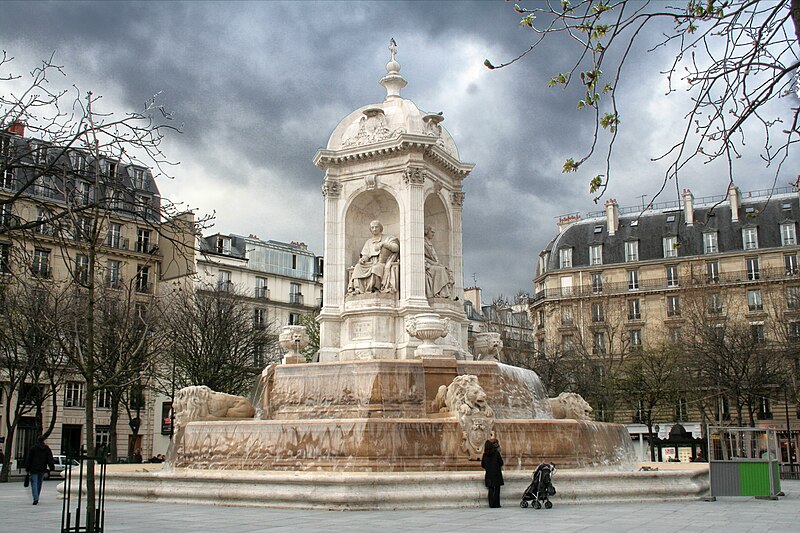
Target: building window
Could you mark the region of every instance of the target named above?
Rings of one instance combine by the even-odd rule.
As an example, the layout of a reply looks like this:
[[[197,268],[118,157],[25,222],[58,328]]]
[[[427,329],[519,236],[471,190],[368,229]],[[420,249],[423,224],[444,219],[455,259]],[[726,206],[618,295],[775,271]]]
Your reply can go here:
[[[562,296],[573,296],[573,280],[572,276],[562,276],[560,279],[560,288]]]
[[[76,197],[77,204],[81,206],[89,206],[94,199],[93,188],[89,182],[85,181],[79,181],[77,186]]]
[[[303,305],[303,295],[301,292],[301,287],[299,283],[292,282],[290,285],[290,303],[292,304]]]
[[[719,281],[720,277],[720,270],[718,261],[710,261],[706,263],[707,271],[707,281],[711,283],[715,283]]]
[[[635,330],[630,330],[629,335],[630,345],[632,349],[637,350],[642,348],[642,329],[633,329]]]
[[[262,329],[266,327],[267,321],[267,314],[266,309],[260,308],[254,308],[254,327],[257,329]]]
[[[97,408],[106,409],[111,408],[112,398],[111,392],[107,389],[97,390],[97,399],[96,404]]]
[[[768,420],[773,419],[773,414],[771,408],[771,403],[770,398],[762,397],[760,402],[758,411],[757,418],[761,420]]]
[[[673,258],[678,256],[678,244],[676,236],[668,236],[663,238],[663,258]]]
[[[121,261],[115,260],[107,260],[106,264],[106,268],[105,279],[107,286],[114,288],[121,288]]]
[[[81,254],[77,254],[75,258],[75,280],[79,283],[85,285],[89,282],[89,259],[87,255]]]
[[[259,368],[263,368],[266,363],[266,350],[264,345],[260,343],[256,343],[253,348],[253,363],[255,367]]]
[[[52,235],[52,230],[50,225],[48,222],[51,216],[49,212],[45,209],[41,207],[37,207],[37,214],[36,225],[34,228],[34,232],[41,235]]]
[[[796,254],[785,254],[784,259],[785,271],[786,275],[798,275],[798,260]]]
[[[631,270],[627,272],[628,276],[628,290],[639,290],[639,275],[638,270]]]
[[[591,310],[592,312],[592,322],[603,322],[605,319],[604,307],[602,302],[596,302],[592,304]]]
[[[147,195],[135,195],[135,208],[136,212],[146,218],[149,213],[151,205],[151,197]]]
[[[106,244],[114,248],[121,248],[122,240],[121,238],[122,228],[121,224],[117,223],[110,223],[107,235]]]
[[[742,231],[743,246],[744,250],[751,250],[759,248],[758,247],[757,227],[749,227],[747,228],[743,228]]]
[[[718,245],[718,236],[717,232],[709,232],[703,234],[704,252],[706,254],[711,254],[718,253],[719,250]]]
[[[603,248],[602,244],[596,244],[590,245],[589,252],[589,265],[602,265],[603,261],[603,253],[602,255]]]
[[[787,336],[791,339],[796,340],[800,339],[800,321],[792,321],[787,324]]]
[[[224,291],[228,291],[232,290],[231,273],[230,271],[219,270],[217,282],[218,284],[218,289]]]
[[[680,301],[679,296],[675,295],[668,295],[667,298],[667,317],[675,317],[680,316]]]
[[[256,277],[255,282],[255,298],[260,299],[268,299],[269,295],[267,285],[267,279],[265,278]]]
[[[301,315],[297,313],[290,313],[289,316],[289,325],[301,325]]]
[[[746,258],[746,263],[747,279],[751,281],[758,280],[760,279],[760,266],[759,257],[753,258]]]
[[[641,320],[641,315],[640,300],[637,298],[633,299],[628,299],[628,320]]]
[[[638,241],[626,241],[625,244],[625,262],[633,262],[639,260]]]
[[[93,240],[93,221],[90,217],[78,216],[76,223],[76,230],[74,235],[77,240],[81,240],[89,242]]]
[[[544,328],[545,324],[545,313],[543,309],[539,309],[537,312],[537,328],[540,329]]]
[[[603,278],[602,273],[591,273],[592,288],[592,292],[596,294],[603,292]]]
[[[679,280],[678,278],[679,274],[678,265],[668,265],[666,268],[666,275],[667,287],[679,287]]]
[[[758,323],[752,324],[750,326],[752,338],[754,343],[761,345],[766,343],[766,339],[765,330],[763,323]]]
[[[132,168],[132,184],[134,188],[140,190],[145,189],[145,173],[143,169],[137,168]]]
[[[709,314],[718,314],[722,313],[723,308],[722,304],[721,293],[712,293],[708,295],[707,302],[707,306]]]
[[[13,190],[14,184],[14,170],[6,168],[2,170],[2,175],[0,178],[0,188],[7,191]]]
[[[682,334],[682,327],[674,327],[667,330],[667,341],[673,344],[677,344],[681,342]]]
[[[549,254],[544,253],[539,256],[539,273],[542,274],[546,272],[547,272],[547,261],[549,257]]]
[[[787,308],[795,310],[800,309],[800,286],[792,286],[786,288]]]
[[[688,402],[686,397],[681,396],[678,400],[675,405],[675,409],[674,422],[682,422],[688,420]]]
[[[561,350],[564,355],[570,355],[574,353],[574,339],[573,335],[563,335],[561,339]]]
[[[593,336],[593,352],[596,354],[606,354],[606,348],[605,333],[601,332],[595,332]]]
[[[795,223],[790,221],[789,223],[784,223],[780,225],[781,233],[781,241],[783,246],[793,245],[797,244],[796,232]]]
[[[138,228],[137,233],[137,244],[136,246],[137,252],[144,253],[151,253],[152,251],[150,243],[151,243],[151,230],[148,229]]]
[[[84,382],[68,381],[65,385],[65,392],[64,407],[84,407]]]
[[[749,311],[759,311],[763,310],[762,295],[760,289],[756,289],[747,291],[748,307]]]
[[[0,206],[0,223],[3,227],[8,228],[13,225],[12,203],[7,203]]]
[[[7,243],[0,243],[0,273],[4,274],[10,272],[10,265],[11,245]]]
[[[50,250],[40,249],[36,248],[34,251],[32,266],[32,275],[40,277],[50,277],[50,267],[49,263],[50,257]]]
[[[151,286],[149,282],[150,276],[150,266],[139,265],[137,268],[136,291],[143,293],[151,293]]]
[[[572,248],[565,248],[559,250],[559,268],[568,268],[572,267]]]
[[[574,325],[573,307],[570,305],[566,305],[561,307],[561,321],[562,325]]]
[[[105,448],[107,453],[110,445],[111,431],[110,425],[95,425],[95,449],[97,454],[100,454],[102,449]]]
[[[231,239],[227,237],[218,236],[216,240],[216,252],[220,254],[230,255],[231,251]]]

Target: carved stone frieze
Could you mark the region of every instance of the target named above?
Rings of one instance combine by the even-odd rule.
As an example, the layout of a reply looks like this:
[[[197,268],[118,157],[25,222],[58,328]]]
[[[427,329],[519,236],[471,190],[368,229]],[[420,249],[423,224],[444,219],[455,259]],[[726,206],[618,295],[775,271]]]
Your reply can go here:
[[[465,199],[465,193],[462,191],[455,191],[451,193],[451,204],[455,207],[463,207],[464,197]]]
[[[354,136],[343,139],[342,146],[347,147],[359,146],[379,142],[393,138],[405,132],[404,128],[399,128],[394,130],[390,130],[383,109],[379,108],[370,108],[363,111],[363,115],[359,122],[359,127],[357,132]]]
[[[439,389],[433,404],[434,410],[450,413],[457,418],[462,429],[463,435],[462,447],[472,460],[479,460],[482,456],[484,444],[489,437],[494,426],[495,418],[494,412],[487,402],[487,396],[476,375],[460,375],[453,379],[449,386],[442,385]]]
[[[369,190],[375,189],[377,187],[378,183],[378,177],[375,175],[368,175],[364,177],[365,181],[366,187]]]
[[[403,177],[403,181],[406,186],[410,186],[415,185],[419,186],[423,185],[426,178],[427,178],[428,174],[427,170],[421,167],[408,167],[404,172]]]
[[[326,178],[322,186],[322,191],[324,196],[330,198],[336,198],[340,196],[342,188],[341,184],[337,181]]]

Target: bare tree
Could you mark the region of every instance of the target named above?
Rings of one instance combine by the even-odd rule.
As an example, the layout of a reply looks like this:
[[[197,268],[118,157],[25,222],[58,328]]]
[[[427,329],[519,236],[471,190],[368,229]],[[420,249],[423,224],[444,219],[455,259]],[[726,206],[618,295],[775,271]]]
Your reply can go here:
[[[800,34],[800,0],[689,0],[672,4],[635,0],[545,0],[527,8],[513,6],[523,16],[520,23],[533,32],[533,41],[529,48],[511,61],[495,66],[487,59],[484,64],[491,69],[506,67],[525,56],[544,50],[543,43],[556,40],[562,49],[575,50],[570,63],[563,72],[555,73],[549,80],[550,86],[567,88],[578,83],[583,95],[576,106],[592,112],[593,138],[584,155],[565,160],[563,172],[575,172],[600,150],[604,159],[605,172],[589,178],[589,190],[600,200],[613,176],[612,155],[619,129],[623,127],[625,100],[617,95],[623,84],[637,83],[638,75],[631,68],[631,57],[642,48],[647,37],[661,35],[659,42],[648,51],[667,49],[673,59],[662,67],[671,94],[685,84],[688,108],[682,129],[664,153],[656,154],[654,159],[670,161],[660,189],[653,197],[652,203],[672,179],[680,197],[679,172],[695,158],[707,163],[720,157],[726,161],[731,181],[735,159],[746,149],[745,127],[749,125],[760,127],[764,141],[759,154],[768,166],[773,165],[776,180],[793,144],[798,141],[798,107],[796,102],[798,58],[797,47]],[[777,99],[792,95],[788,120],[766,106]]]
[[[676,345],[665,344],[630,352],[619,374],[617,381],[617,389],[635,404],[631,406],[637,414],[640,421],[647,426],[648,434],[652,435],[659,411],[663,409],[666,403],[672,405],[686,384],[686,373],[682,354]],[[654,441],[649,438],[651,462],[656,460]]]
[[[52,57],[32,71],[29,79],[11,74],[0,79],[10,90],[0,98],[0,172],[2,179],[0,200],[5,222],[0,229],[0,236],[30,267],[29,275],[51,282],[51,291],[62,305],[59,311],[42,319],[56,335],[73,369],[85,382],[86,455],[90,458],[87,470],[87,527],[92,530],[95,517],[95,490],[93,460],[95,453],[95,404],[98,391],[116,387],[128,380],[127,370],[117,365],[103,367],[103,358],[109,354],[103,348],[102,307],[103,291],[128,289],[147,294],[152,287],[156,249],[154,235],[173,239],[180,207],[159,197],[151,170],[162,176],[170,164],[160,149],[166,131],[177,130],[156,97],[146,100],[143,111],[121,114],[103,108],[100,96],[77,89],[53,90],[65,73]],[[121,225],[142,228],[153,235],[135,241],[139,264],[136,275],[125,279],[121,274],[124,262],[113,258],[121,249],[134,248],[119,235]],[[184,241],[169,247],[190,262],[192,249],[177,252]],[[3,52],[0,67],[10,67],[12,59]],[[115,369],[101,374],[100,368]],[[59,271],[67,275],[53,275]]]
[[[205,385],[212,389],[232,394],[247,394],[254,386],[256,377],[270,361],[266,359],[276,352],[277,336],[274,324],[262,321],[256,316],[248,298],[230,285],[204,287],[188,291],[178,290],[167,300],[163,325],[164,333],[169,340],[168,349],[170,355],[171,369],[162,364],[161,389],[165,390],[173,385],[177,388],[193,385]]]
[[[42,316],[52,313],[53,306],[52,295],[34,279],[32,283],[15,283],[3,288],[2,295],[3,310],[0,314],[0,370],[3,374],[2,387],[7,399],[5,406],[6,439],[4,445],[5,460],[0,473],[0,482],[7,482],[17,429],[22,418],[33,413],[35,422],[34,432],[17,446],[24,454],[38,435],[48,436],[53,430],[58,410],[57,398],[66,376],[65,357],[59,346],[43,323]],[[45,404],[49,404],[51,416],[45,428],[43,414]],[[16,391],[16,402],[11,401]]]

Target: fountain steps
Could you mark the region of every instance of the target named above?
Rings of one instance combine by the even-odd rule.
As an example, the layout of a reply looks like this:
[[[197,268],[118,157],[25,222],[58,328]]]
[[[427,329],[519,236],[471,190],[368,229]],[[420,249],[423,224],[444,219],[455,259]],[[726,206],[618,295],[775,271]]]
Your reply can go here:
[[[106,498],[112,500],[285,508],[355,510],[449,508],[486,507],[486,490],[483,485],[483,474],[478,472],[400,472],[380,473],[348,472],[224,471],[176,469],[172,471],[136,472],[110,470],[107,477]],[[707,495],[710,488],[707,465],[692,465],[691,469],[648,472],[625,472],[591,469],[559,471],[553,480],[558,492],[553,498],[554,505],[623,502],[697,500]],[[503,492],[503,506],[516,506],[532,475],[527,471],[506,471]]]

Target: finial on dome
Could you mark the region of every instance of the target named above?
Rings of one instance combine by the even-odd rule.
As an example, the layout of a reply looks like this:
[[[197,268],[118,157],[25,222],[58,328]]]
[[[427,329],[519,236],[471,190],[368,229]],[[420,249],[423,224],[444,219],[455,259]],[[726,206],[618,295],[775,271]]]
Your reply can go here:
[[[392,37],[388,46],[391,56],[390,61],[386,64],[387,75],[380,80],[381,85],[385,87],[387,91],[386,100],[393,98],[400,98],[400,90],[406,86],[407,82],[400,73],[400,64],[396,61],[397,47],[395,40]]]

